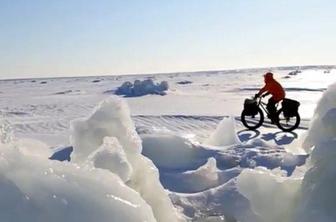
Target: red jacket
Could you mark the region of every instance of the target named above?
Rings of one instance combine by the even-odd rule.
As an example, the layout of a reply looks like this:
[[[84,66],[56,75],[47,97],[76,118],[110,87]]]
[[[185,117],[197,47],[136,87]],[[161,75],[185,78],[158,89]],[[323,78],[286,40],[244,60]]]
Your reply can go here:
[[[266,76],[265,81],[265,86],[259,91],[258,95],[262,95],[265,91],[266,92],[270,93],[273,97],[276,103],[284,99],[285,97],[285,92],[282,86],[276,80],[271,77],[267,78]]]

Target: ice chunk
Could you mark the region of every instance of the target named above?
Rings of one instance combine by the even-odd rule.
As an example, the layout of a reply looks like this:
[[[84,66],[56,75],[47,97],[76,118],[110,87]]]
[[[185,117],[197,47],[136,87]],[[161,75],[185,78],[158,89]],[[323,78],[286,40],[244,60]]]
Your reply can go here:
[[[118,97],[112,97],[109,99],[105,100],[99,104],[92,114],[86,119],[72,121],[71,125],[72,133],[71,140],[75,150],[74,155],[74,160],[85,161],[89,154],[90,154],[103,144],[104,137],[116,137],[127,155],[140,154],[142,149],[141,146],[141,140],[135,131],[135,127],[130,115],[129,109],[126,103]]]
[[[167,81],[162,81],[158,86],[158,90],[161,91],[165,91],[169,89],[169,85]]]
[[[284,177],[278,175],[271,171],[264,168],[258,168],[254,170],[246,169],[238,176],[237,184],[239,192],[249,199],[253,210],[256,213],[260,216],[259,222],[266,222],[270,221],[275,222],[283,222],[290,221],[295,209],[295,201],[298,197],[301,181],[301,179]]]
[[[195,174],[201,176],[199,177],[203,177],[203,180],[210,184],[212,183],[216,183],[218,180],[217,170],[218,171],[216,164],[216,159],[212,157],[213,158],[209,158],[206,164],[200,167],[195,173]]]
[[[336,129],[335,125],[336,119],[336,83],[334,83],[324,92],[322,97],[318,103],[316,107],[315,113],[312,121],[306,138],[303,143],[303,148],[308,151],[316,144],[324,140],[330,139],[336,136]]]
[[[164,183],[165,187],[171,191],[182,193],[192,193],[199,192],[216,187],[227,182],[231,179],[237,176],[242,171],[238,168],[234,168],[226,170],[219,170],[216,165],[216,159],[212,157],[213,158],[209,158],[208,162],[197,169],[180,173],[172,172],[167,171],[160,174],[161,181]]]
[[[0,119],[0,143],[7,143],[11,142],[14,138],[14,135],[13,130],[10,124],[7,120],[3,119]]]
[[[220,186],[205,191],[192,194],[172,194],[172,198],[175,204],[179,206],[184,210],[184,214],[193,219],[192,221],[203,221],[207,218],[215,215],[228,220],[226,221],[256,222],[261,222],[256,214],[251,210],[250,205],[248,200],[237,191],[236,185],[234,180],[230,180],[230,181]]]
[[[151,159],[159,168],[170,169],[191,169],[203,164],[207,161],[208,155],[206,152],[199,147],[193,144],[187,139],[176,135],[162,134],[150,134],[142,137],[143,143],[143,154]]]
[[[44,144],[43,142],[31,139],[25,138],[24,139],[20,139],[16,141],[15,140],[16,147],[21,150],[19,151],[26,155],[36,156],[40,157],[45,158],[47,159],[52,153],[48,146],[49,145]]]
[[[132,172],[132,168],[127,159],[124,151],[116,138],[110,137],[105,137],[103,145],[91,154],[88,159],[92,162],[93,166],[97,168],[106,169],[117,175],[125,182],[129,180],[131,176]]]
[[[235,121],[233,117],[225,117],[219,124],[216,129],[214,133],[211,135],[209,139],[205,141],[205,143],[210,145],[217,146],[229,146],[235,144],[239,144],[240,142],[235,129]]]
[[[106,171],[95,169],[80,168],[75,164],[49,160],[48,159],[29,152],[22,152],[21,145],[11,143],[6,145],[0,143],[0,149],[1,153],[0,160],[0,209],[1,221],[52,222],[71,222],[75,221],[90,222],[98,220],[103,222],[116,221],[123,221],[127,222],[140,221],[156,222],[151,208],[138,193],[128,187],[116,176]],[[30,144],[34,149],[34,143],[31,139]],[[35,146],[39,146],[39,141]]]
[[[101,103],[87,119],[77,120],[72,123],[72,141],[74,148],[74,153],[75,161],[79,163],[85,162],[89,154],[97,150],[103,143],[105,137],[113,137],[118,140],[126,155],[127,160],[131,166],[133,170],[127,185],[139,193],[142,197],[152,208],[155,218],[159,221],[166,222],[177,221],[178,219],[176,211],[166,192],[159,181],[159,173],[153,162],[141,154],[142,146],[140,136],[136,133],[134,124],[131,119],[128,107],[123,99],[116,97],[110,97]]]
[[[311,167],[305,175],[302,184],[301,198],[298,204],[298,208],[294,222],[304,221],[311,222],[319,221],[324,222],[331,222],[336,220],[336,212],[334,208],[335,205],[336,195],[334,191],[336,182],[336,165],[335,161],[336,153],[336,140],[328,140],[315,145],[315,147],[311,155],[309,163]]]
[[[132,97],[143,96],[148,94],[152,94],[165,95],[165,91],[169,89],[168,82],[166,81],[162,81],[162,82],[158,84],[154,83],[152,79],[147,79],[142,81],[138,80],[135,80],[133,85],[131,82],[127,82],[123,83],[120,87],[119,86],[115,92],[116,95],[123,95],[128,97]]]
[[[334,208],[336,197],[334,190],[336,182],[336,164],[335,160],[336,154],[336,90],[336,84],[332,84],[323,95],[316,108],[313,120],[304,143],[306,149],[308,150],[312,147],[314,147],[309,160],[307,164],[310,168],[305,174],[303,179],[298,208],[293,221],[297,222],[302,221],[312,222],[315,221],[327,222],[336,221],[336,212]]]

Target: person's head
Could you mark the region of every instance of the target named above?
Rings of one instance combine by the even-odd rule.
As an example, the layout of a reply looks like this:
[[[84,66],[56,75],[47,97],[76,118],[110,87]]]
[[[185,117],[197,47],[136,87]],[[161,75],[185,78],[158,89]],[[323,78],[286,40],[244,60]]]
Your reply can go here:
[[[269,72],[268,72],[264,75],[264,79],[265,83],[273,80],[273,73]]]

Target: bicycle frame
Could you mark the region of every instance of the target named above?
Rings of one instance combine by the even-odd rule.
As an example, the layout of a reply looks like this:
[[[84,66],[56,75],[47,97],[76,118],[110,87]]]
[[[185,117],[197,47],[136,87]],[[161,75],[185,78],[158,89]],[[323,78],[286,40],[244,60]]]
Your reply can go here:
[[[253,130],[259,128],[263,123],[265,119],[265,114],[267,114],[267,118],[271,118],[271,123],[277,125],[277,127],[285,132],[290,132],[298,127],[300,123],[300,117],[298,113],[297,113],[292,117],[288,117],[284,116],[284,113],[283,108],[281,103],[276,103],[275,105],[276,111],[276,115],[271,116],[269,111],[267,109],[267,103],[262,101],[262,97],[258,97],[258,98],[253,99],[255,104],[258,108],[258,110],[253,110],[254,115],[249,113],[249,108],[248,106],[246,111],[245,109],[245,105],[249,105],[244,103],[244,109],[241,114],[241,119],[244,126],[251,130]],[[257,121],[252,120],[253,118],[254,120],[256,115],[261,117],[256,120]],[[290,120],[293,119],[293,121]]]
[[[268,104],[262,101],[262,97],[260,97],[256,99],[257,101],[257,103],[258,107],[262,107],[261,108],[266,114],[270,116],[270,114],[267,109],[266,107],[267,105]],[[278,107],[278,102],[276,105],[276,110]]]

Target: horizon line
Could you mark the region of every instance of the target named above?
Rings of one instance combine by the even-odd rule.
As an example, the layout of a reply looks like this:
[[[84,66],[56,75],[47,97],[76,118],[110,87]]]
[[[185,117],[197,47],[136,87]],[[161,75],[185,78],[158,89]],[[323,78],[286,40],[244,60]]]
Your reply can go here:
[[[159,72],[157,73],[153,72],[145,73],[141,73],[135,74],[137,73],[115,74],[91,75],[66,76],[57,76],[35,77],[30,77],[32,78],[27,77],[10,78],[3,78],[5,79],[0,78],[0,81],[27,80],[44,79],[50,79],[71,78],[81,78],[102,77],[109,77],[113,76],[117,77],[126,76],[136,76],[157,75],[178,74],[184,73],[187,74],[197,73],[208,72],[219,72],[240,71],[255,70],[276,69],[294,69],[292,68],[299,69],[305,69],[321,67],[328,68],[336,68],[336,64],[326,64],[322,65],[288,65],[280,66],[260,67],[238,68],[221,69],[205,70],[180,71],[170,72]]]

